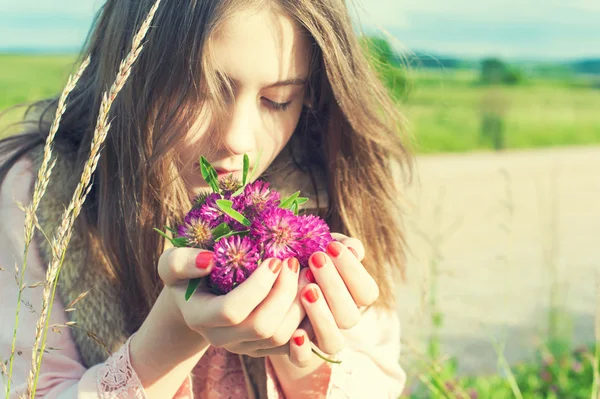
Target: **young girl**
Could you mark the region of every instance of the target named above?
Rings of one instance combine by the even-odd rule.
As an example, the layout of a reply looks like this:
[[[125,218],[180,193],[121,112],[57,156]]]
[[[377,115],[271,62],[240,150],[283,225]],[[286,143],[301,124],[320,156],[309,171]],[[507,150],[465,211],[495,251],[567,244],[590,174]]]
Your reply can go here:
[[[130,77],[112,107],[110,129],[94,179],[62,267],[50,324],[57,327],[50,331],[37,388],[37,398],[398,398],[406,378],[398,363],[400,338],[393,294],[396,271],[402,271],[404,242],[399,220],[401,195],[392,168],[409,172],[409,155],[400,140],[402,118],[370,67],[354,32],[344,0],[214,0],[192,1],[162,0]],[[285,194],[300,190],[311,199],[303,211],[322,215],[336,234],[325,252],[313,253],[307,269],[299,270],[297,258],[265,260],[249,279],[225,296],[215,296],[201,288],[187,303],[183,297],[188,280],[210,274],[213,252],[189,248],[171,248],[152,228],[175,225],[191,206],[192,198],[208,189],[199,172],[198,159],[203,154],[221,175],[239,177],[244,153],[249,155],[251,166],[262,153],[255,175],[270,181],[273,188]],[[58,161],[38,213],[40,227],[53,235],[86,161],[102,94],[110,86],[137,30],[155,1],[107,1],[103,6],[81,58],[91,55],[91,63],[70,96],[54,145]],[[57,102],[53,99],[30,108],[37,121],[25,133],[0,141],[0,264],[5,270],[0,272],[0,357],[10,357],[18,289],[10,269],[23,263],[23,214],[16,202],[29,203],[42,149]],[[9,397],[16,398],[25,391],[36,322],[42,298],[42,288],[24,288]],[[28,254],[25,282],[28,286],[42,280],[53,250],[38,232]],[[342,364],[326,363],[310,351],[313,345]],[[89,290],[87,295],[66,311],[65,306]]]

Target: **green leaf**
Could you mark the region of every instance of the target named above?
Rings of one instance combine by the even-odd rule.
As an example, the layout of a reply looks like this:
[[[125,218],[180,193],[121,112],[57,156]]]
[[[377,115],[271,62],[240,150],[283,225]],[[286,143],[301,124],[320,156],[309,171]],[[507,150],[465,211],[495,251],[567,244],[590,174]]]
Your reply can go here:
[[[245,226],[250,226],[251,224],[249,220],[243,215],[237,211],[232,208],[232,201],[228,200],[216,200],[217,206],[226,214],[232,218]]]
[[[254,177],[258,169],[260,159],[262,155],[263,150],[261,149],[257,158],[254,165],[251,176],[250,175],[249,181],[251,181]]]
[[[279,208],[285,209],[289,209],[292,205],[295,199],[299,197],[300,191],[298,191],[285,199],[280,203]]]
[[[243,185],[242,187],[241,187],[236,191],[231,195],[233,196],[237,196],[243,193],[243,192],[245,188]]]
[[[184,237],[172,238],[162,231],[156,228],[153,229],[158,232],[163,237],[171,242],[173,246],[178,247],[186,247],[187,245],[187,241]]]
[[[292,208],[290,208],[293,213],[293,214],[297,216],[298,215],[298,211],[299,209],[298,204],[294,201],[291,207]]]
[[[242,186],[245,186],[247,181],[247,177],[249,169],[249,158],[247,154],[244,154],[243,165],[243,173]]]
[[[206,159],[203,155],[200,159],[201,172],[204,179],[207,183],[213,190],[216,193],[220,193],[218,182],[218,175],[216,171],[212,166]]]
[[[195,292],[200,284],[201,280],[200,278],[194,278],[196,279],[191,279],[188,284],[185,295],[185,300],[188,301]]]
[[[215,241],[231,232],[231,229],[227,223],[222,223],[213,229],[212,232],[213,239],[215,239]]]
[[[294,200],[294,202],[299,206],[309,201],[309,198],[303,197],[299,197]]]
[[[216,200],[216,204],[222,209],[223,208],[231,208],[233,204],[233,201],[225,199],[218,199],[220,200]]]
[[[165,226],[165,229],[169,231],[174,234],[178,234],[177,231],[167,226]]]
[[[174,246],[179,248],[188,246],[188,242],[186,238],[184,237],[178,237],[171,240],[171,241]]]
[[[228,237],[235,236],[245,236],[249,234],[249,230],[244,230],[240,231],[231,231],[228,233],[222,236],[217,239],[215,239],[215,242],[217,242],[221,239]]]

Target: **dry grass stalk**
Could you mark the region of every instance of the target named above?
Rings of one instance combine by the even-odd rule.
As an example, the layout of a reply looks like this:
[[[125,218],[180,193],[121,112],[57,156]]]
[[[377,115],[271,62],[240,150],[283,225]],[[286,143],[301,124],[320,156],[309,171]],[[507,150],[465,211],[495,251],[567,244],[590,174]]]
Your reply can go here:
[[[13,339],[11,347],[11,354],[9,359],[8,376],[11,377],[15,352],[16,339],[17,333],[21,298],[24,285],[23,281],[27,263],[27,257],[29,246],[33,237],[33,233],[37,222],[36,212],[40,202],[46,190],[55,161],[50,164],[54,139],[62,117],[66,109],[66,101],[69,95],[75,87],[80,78],[90,62],[89,56],[81,65],[77,72],[73,75],[69,77],[68,81],[59,98],[56,113],[45,143],[43,160],[37,175],[37,178],[34,186],[32,202],[25,209],[24,246],[23,263],[18,284],[19,288],[15,318],[15,326],[13,332]],[[7,385],[7,397],[10,390],[10,385],[11,381],[9,377]],[[16,269],[18,274],[18,266]]]
[[[30,398],[34,397],[43,353],[45,348],[49,317],[54,299],[57,280],[64,255],[71,238],[74,223],[91,188],[91,178],[96,168],[100,155],[100,150],[110,128],[108,118],[111,106],[119,92],[124,86],[131,72],[132,67],[143,47],[142,42],[149,28],[161,0],[157,0],[132,41],[132,47],[126,58],[122,61],[116,78],[108,93],[104,93],[91,145],[90,154],[69,205],[63,214],[62,221],[52,241],[53,258],[47,270],[46,279],[43,294],[42,310],[36,328],[35,342],[32,353],[32,364],[28,379],[27,391]]]
[[[594,333],[595,337],[595,348],[593,362],[593,382],[591,398],[594,399],[600,399],[600,330],[600,271],[598,271],[596,275],[596,289],[597,299],[596,304],[595,325],[595,329]]]

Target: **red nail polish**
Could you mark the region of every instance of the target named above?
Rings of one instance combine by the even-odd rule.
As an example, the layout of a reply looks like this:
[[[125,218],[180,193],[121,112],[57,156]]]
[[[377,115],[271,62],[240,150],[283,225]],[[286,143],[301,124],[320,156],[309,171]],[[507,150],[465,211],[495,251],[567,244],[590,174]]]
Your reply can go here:
[[[310,283],[316,283],[316,280],[313,273],[310,269],[308,269],[305,274],[306,278],[309,282]]]
[[[277,259],[272,259],[269,264],[269,269],[275,274],[276,274],[280,271],[282,264],[281,260]]]
[[[351,247],[348,247],[348,248],[354,255],[358,260],[358,255],[355,249]]]
[[[214,255],[213,252],[205,251],[203,251],[198,254],[195,260],[196,267],[200,269],[207,269],[212,261]]]
[[[304,343],[304,335],[302,335],[293,338],[296,345],[298,346],[302,346]]]
[[[313,287],[305,291],[303,295],[306,300],[311,303],[315,303],[319,298],[319,295],[317,289]]]
[[[312,264],[317,268],[322,268],[327,262],[327,260],[325,254],[321,253],[316,253],[311,256],[311,258]]]
[[[341,245],[337,242],[332,242],[327,246],[326,250],[329,255],[333,257],[335,257],[339,256],[342,250],[342,249]]]
[[[288,266],[295,274],[299,269],[299,263],[297,259],[295,258],[289,258],[287,264],[288,262]]]

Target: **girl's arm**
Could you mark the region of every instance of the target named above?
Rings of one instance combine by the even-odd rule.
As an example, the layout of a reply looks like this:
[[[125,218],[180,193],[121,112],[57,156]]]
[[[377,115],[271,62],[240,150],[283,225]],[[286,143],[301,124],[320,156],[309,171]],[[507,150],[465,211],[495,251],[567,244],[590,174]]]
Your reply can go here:
[[[129,354],[129,342],[103,364],[87,369],[82,363],[69,328],[63,327],[60,333],[48,331],[47,352],[44,356],[37,387],[37,397],[62,399],[81,398],[118,398],[126,392],[133,398],[145,398],[145,392],[132,366]],[[0,361],[7,361],[10,357],[14,327],[18,293],[18,285],[15,280],[15,264],[19,266],[19,277],[22,264],[24,220],[24,213],[18,208],[17,201],[27,205],[30,200],[30,190],[34,177],[30,162],[24,159],[20,161],[11,168],[0,190],[0,266],[4,269],[0,274]],[[31,363],[32,348],[35,338],[35,328],[42,301],[42,286],[35,288],[24,288],[22,295],[11,384],[11,399],[26,391],[28,375]],[[45,280],[45,269],[34,245],[30,245],[24,281],[27,286]],[[56,296],[49,325],[63,325],[68,321],[63,304]],[[179,372],[176,379],[175,390],[180,389],[180,393],[190,395],[191,391],[187,372]],[[0,372],[0,396],[5,397],[8,376]],[[165,349],[164,343],[157,343]]]

